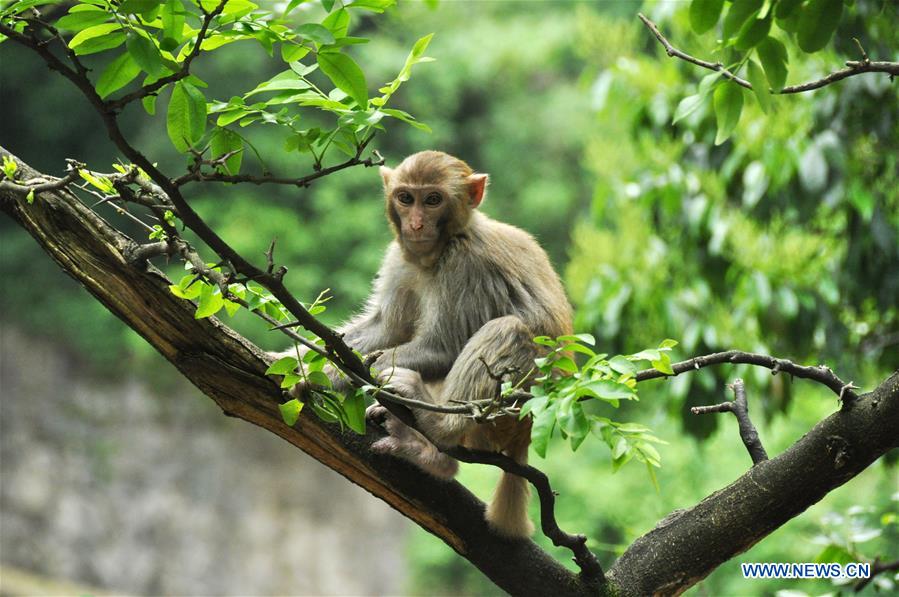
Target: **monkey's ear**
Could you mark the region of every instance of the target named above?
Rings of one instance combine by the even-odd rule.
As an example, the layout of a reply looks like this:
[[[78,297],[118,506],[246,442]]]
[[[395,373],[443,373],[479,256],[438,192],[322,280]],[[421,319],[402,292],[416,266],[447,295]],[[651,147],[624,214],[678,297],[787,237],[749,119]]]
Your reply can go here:
[[[389,186],[389,183],[394,171],[394,170],[388,167],[384,166],[380,166],[379,170],[385,189]]]
[[[476,208],[480,205],[484,198],[486,193],[486,188],[488,183],[489,177],[487,174],[476,173],[467,177],[466,181],[467,183],[470,202],[471,207]]]

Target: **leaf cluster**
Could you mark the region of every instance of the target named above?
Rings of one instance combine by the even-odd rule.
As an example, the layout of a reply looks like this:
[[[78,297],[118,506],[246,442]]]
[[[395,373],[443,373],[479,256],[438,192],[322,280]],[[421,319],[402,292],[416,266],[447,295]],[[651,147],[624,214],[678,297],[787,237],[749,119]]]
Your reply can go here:
[[[745,73],[745,77],[752,86],[752,93],[761,109],[766,113],[772,110],[772,93],[777,93],[784,88],[789,72],[789,55],[783,40],[796,45],[803,53],[812,54],[824,49],[831,40],[840,22],[844,7],[842,0],[745,0],[728,3],[726,10],[724,0],[692,0],[689,10],[690,22],[694,32],[701,35],[709,32],[720,23],[719,36],[715,51],[728,71],[735,74]],[[679,105],[674,117],[675,122],[689,115],[711,96],[717,121],[716,145],[723,143],[731,136],[743,110],[747,90],[726,80],[720,72],[705,76],[696,93],[684,98]]]
[[[521,407],[520,417],[532,417],[532,446],[539,456],[545,457],[548,445],[557,429],[562,440],[567,439],[572,450],[576,451],[591,432],[609,446],[614,471],[633,458],[646,464],[654,481],[653,467],[661,466],[660,456],[652,444],[663,442],[650,433],[650,429],[640,424],[619,422],[598,414],[600,403],[618,408],[622,400],[633,401],[638,400],[635,376],[640,362],[649,361],[654,368],[665,373],[672,373],[669,352],[678,342],[666,339],[655,349],[649,349],[630,355],[611,356],[594,351],[595,340],[591,334],[576,334],[551,338],[542,335],[533,340],[547,351],[545,355],[534,360],[538,376],[530,390],[533,397]],[[507,392],[516,388],[508,387]]]

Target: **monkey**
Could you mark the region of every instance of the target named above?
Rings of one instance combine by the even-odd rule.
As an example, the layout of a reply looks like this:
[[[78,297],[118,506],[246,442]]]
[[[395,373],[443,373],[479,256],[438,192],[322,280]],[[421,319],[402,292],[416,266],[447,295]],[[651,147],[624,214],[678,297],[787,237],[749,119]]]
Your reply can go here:
[[[475,172],[463,161],[441,151],[423,151],[407,157],[394,169],[381,166],[387,220],[394,234],[363,311],[338,329],[346,343],[363,354],[384,351],[373,363],[381,381],[404,396],[436,404],[451,404],[497,396],[497,371],[530,372],[538,352],[532,338],[543,335],[553,337],[571,333],[571,308],[557,273],[537,241],[523,230],[495,220],[478,210],[486,195],[489,175]],[[437,478],[450,479],[457,471],[458,463],[438,449],[460,445],[503,452],[519,463],[526,463],[530,436],[530,420],[504,417],[480,425],[468,416],[414,409],[417,426],[436,446],[375,403],[366,410],[369,421],[381,422],[389,434],[372,445],[374,451],[407,459]],[[504,472],[485,514],[488,524],[500,534],[512,538],[530,537],[534,527],[527,515],[529,488],[526,479]]]

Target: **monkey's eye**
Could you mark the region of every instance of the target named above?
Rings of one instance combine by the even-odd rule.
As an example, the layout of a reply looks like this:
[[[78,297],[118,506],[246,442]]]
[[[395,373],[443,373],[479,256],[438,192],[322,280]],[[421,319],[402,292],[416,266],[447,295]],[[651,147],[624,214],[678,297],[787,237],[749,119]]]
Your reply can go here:
[[[442,196],[438,193],[434,192],[426,196],[425,200],[425,204],[430,206],[434,206],[439,205],[442,201]]]
[[[397,193],[396,197],[398,201],[404,205],[411,205],[414,201],[414,199],[410,193],[400,191],[402,192]]]

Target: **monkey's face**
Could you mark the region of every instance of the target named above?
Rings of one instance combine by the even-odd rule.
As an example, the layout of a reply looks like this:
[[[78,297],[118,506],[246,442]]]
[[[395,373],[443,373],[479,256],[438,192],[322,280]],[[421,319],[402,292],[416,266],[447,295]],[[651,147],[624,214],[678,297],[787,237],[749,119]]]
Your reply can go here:
[[[440,249],[445,239],[451,197],[448,197],[445,189],[439,187],[427,186],[416,187],[403,185],[393,189],[389,198],[388,213],[400,239],[407,251],[417,255],[427,255]]]

